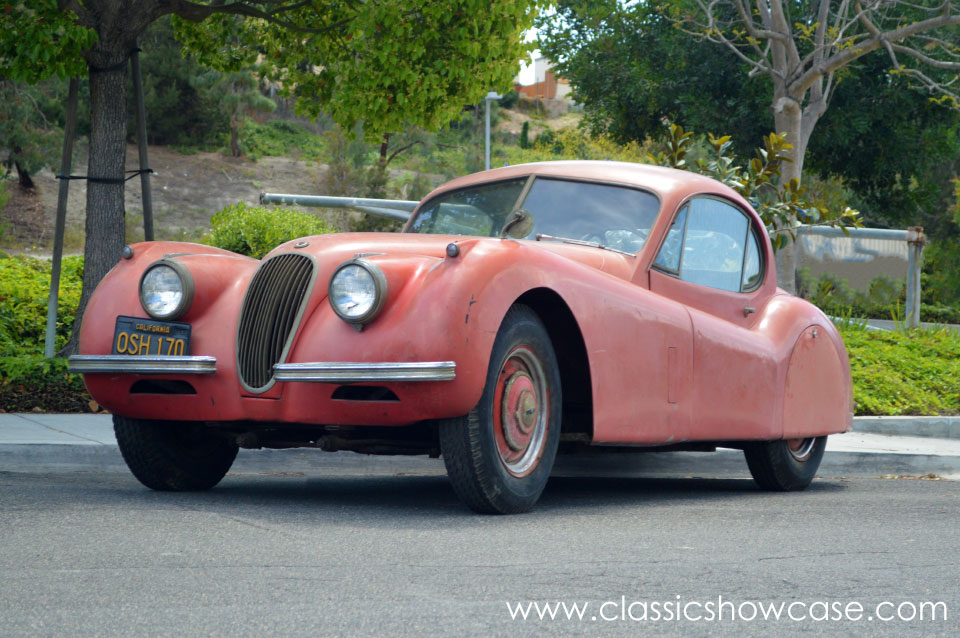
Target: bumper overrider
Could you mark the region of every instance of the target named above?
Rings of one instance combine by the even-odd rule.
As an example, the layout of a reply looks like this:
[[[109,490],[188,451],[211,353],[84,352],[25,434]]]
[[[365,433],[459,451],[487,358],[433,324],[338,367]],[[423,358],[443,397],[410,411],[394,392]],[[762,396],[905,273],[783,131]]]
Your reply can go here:
[[[274,377],[277,382],[306,382],[335,383],[415,381],[419,382],[451,381],[456,378],[456,364],[452,361],[434,362],[322,362],[284,363],[273,365]],[[216,370],[216,358],[211,356],[143,356],[133,357],[126,355],[74,355],[69,358],[69,372],[87,374],[130,374],[147,375],[214,374]]]

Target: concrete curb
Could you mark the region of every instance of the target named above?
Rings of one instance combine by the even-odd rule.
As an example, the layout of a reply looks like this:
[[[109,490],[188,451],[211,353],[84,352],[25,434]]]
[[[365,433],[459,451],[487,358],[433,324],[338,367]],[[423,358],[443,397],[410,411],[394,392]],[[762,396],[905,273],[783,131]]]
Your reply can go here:
[[[899,416],[865,416],[853,418],[853,431],[880,434],[903,436],[949,439],[960,440],[960,417],[919,416],[915,417]]]
[[[377,457],[344,452],[333,453],[307,449],[287,450],[241,450],[230,474],[235,475],[251,474],[302,475],[310,477],[333,476],[362,476],[445,475],[442,460],[419,457]],[[689,452],[582,454],[559,456],[553,474],[556,476],[579,477],[595,476],[750,478],[742,452],[735,450],[721,449],[714,453]],[[88,472],[105,471],[127,473],[127,468],[117,447],[109,445],[16,444],[0,446],[0,472],[32,473],[39,472]],[[960,457],[924,454],[841,451],[826,451],[818,473],[822,477],[876,478],[886,476],[918,476],[933,474],[946,478],[960,479]]]

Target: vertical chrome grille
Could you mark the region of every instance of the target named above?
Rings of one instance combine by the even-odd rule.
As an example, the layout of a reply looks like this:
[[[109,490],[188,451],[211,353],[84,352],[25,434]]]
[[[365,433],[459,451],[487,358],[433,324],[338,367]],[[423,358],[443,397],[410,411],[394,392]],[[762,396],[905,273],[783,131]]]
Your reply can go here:
[[[237,336],[237,356],[239,376],[246,389],[255,392],[266,391],[273,383],[273,366],[286,356],[297,324],[302,316],[305,303],[316,276],[314,261],[301,254],[286,253],[272,257],[262,264],[252,279],[243,302]]]

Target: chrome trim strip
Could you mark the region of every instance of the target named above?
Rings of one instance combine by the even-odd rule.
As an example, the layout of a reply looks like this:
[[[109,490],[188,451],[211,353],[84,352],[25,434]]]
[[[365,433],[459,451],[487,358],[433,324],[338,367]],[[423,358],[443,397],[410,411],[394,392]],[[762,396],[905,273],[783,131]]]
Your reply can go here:
[[[163,356],[159,355],[143,356],[117,355],[74,355],[69,358],[68,370],[73,373],[165,374],[213,374],[216,370],[216,358],[212,356]]]
[[[454,381],[456,364],[452,361],[440,362],[315,362],[278,364],[274,365],[275,379],[281,381],[324,382],[329,383],[378,382],[403,381]]]

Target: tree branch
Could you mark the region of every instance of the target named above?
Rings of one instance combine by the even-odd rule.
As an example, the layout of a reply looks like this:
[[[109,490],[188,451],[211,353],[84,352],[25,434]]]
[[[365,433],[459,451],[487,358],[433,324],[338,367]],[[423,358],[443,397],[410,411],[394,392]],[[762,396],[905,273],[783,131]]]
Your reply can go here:
[[[925,64],[935,68],[950,70],[956,70],[960,71],[960,62],[950,62],[931,58],[913,48],[895,44],[890,44],[890,47],[895,51],[909,56],[919,60]]]
[[[405,151],[418,144],[423,144],[423,141],[416,140],[395,150],[395,151],[388,156],[386,163],[389,164],[396,156]]]
[[[206,5],[198,4],[189,0],[163,0],[167,13],[173,13],[186,20],[193,22],[201,22],[210,16],[218,13],[258,18],[288,29],[295,32],[317,34],[335,30],[355,20],[355,15],[343,19],[326,26],[313,28],[300,25],[277,17],[276,16],[311,3],[304,3],[300,2],[288,5],[277,2],[278,7],[269,11],[264,11],[244,2],[238,2],[230,4],[216,4]]]
[[[792,82],[795,91],[806,91],[817,78],[837,70],[857,59],[884,46],[885,43],[894,43],[936,28],[960,24],[960,14],[955,15],[942,15],[885,32],[879,31],[874,35],[842,50],[838,53],[828,58],[821,64],[813,66],[806,71],[798,78]]]

